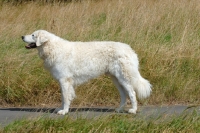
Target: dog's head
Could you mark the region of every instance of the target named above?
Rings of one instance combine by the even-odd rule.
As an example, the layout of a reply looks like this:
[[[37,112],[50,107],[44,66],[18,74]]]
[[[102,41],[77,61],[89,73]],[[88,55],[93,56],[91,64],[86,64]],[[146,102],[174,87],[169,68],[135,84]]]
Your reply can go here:
[[[39,30],[34,32],[30,35],[28,35],[22,36],[22,40],[27,43],[29,44],[25,46],[27,49],[30,49],[38,47],[47,42],[48,42],[49,38],[48,40],[49,36],[48,35],[49,33],[47,31],[43,30]]]

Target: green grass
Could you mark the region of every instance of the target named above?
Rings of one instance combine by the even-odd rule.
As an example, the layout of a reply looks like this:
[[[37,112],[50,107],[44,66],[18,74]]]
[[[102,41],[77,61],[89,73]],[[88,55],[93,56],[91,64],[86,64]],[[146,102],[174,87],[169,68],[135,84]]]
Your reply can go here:
[[[32,133],[37,132],[72,132],[76,133],[81,132],[85,133],[92,132],[103,132],[110,133],[108,132],[117,133],[121,133],[146,132],[144,133],[151,132],[159,133],[162,132],[166,133],[179,132],[184,133],[188,132],[193,133],[200,132],[200,115],[195,112],[188,114],[184,113],[179,116],[173,116],[166,118],[165,116],[161,116],[157,118],[139,118],[132,115],[112,115],[104,117],[97,118],[91,119],[87,119],[81,118],[73,119],[67,116],[63,118],[57,118],[59,119],[51,118],[38,118],[34,120],[28,120],[26,119],[18,120],[7,126],[1,131],[6,132],[28,132]]]

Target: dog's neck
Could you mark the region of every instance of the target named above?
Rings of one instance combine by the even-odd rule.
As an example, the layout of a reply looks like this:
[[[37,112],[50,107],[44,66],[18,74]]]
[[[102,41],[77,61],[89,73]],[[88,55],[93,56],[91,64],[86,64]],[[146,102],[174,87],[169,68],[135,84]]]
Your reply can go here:
[[[54,46],[48,44],[48,42],[46,42],[46,43],[38,47],[37,46],[38,52],[38,54],[41,59],[44,60],[45,64],[48,64],[49,67],[52,65],[55,60],[55,56],[53,55],[55,55],[55,51],[53,50],[54,48],[53,49]]]

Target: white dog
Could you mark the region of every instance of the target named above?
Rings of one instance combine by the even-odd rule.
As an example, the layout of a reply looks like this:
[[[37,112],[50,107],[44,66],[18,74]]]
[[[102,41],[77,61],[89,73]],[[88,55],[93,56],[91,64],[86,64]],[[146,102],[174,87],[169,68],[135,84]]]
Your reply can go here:
[[[27,49],[36,48],[41,59],[43,59],[45,67],[49,70],[55,79],[59,81],[61,89],[62,97],[62,108],[58,110],[58,114],[64,115],[69,112],[69,107],[71,102],[75,96],[75,92],[74,88],[79,85],[91,79],[104,74],[109,75],[119,91],[121,99],[120,106],[116,111],[121,112],[124,108],[126,101],[127,95],[129,96],[132,106],[132,108],[127,112],[132,113],[136,113],[137,107],[136,94],[137,92],[137,97],[141,99],[149,96],[151,92],[151,86],[149,82],[141,76],[138,70],[138,59],[136,53],[132,50],[130,46],[126,44],[118,42],[105,41],[83,42],[71,42],[63,39],[55,35],[44,30],[38,30],[29,35],[21,36],[24,42],[28,43],[26,47]]]

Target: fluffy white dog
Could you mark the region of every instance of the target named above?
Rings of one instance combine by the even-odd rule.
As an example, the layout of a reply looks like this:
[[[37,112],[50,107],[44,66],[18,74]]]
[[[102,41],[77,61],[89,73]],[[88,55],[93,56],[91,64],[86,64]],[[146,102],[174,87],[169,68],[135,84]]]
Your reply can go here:
[[[139,62],[136,53],[132,50],[130,46],[126,44],[118,42],[106,41],[82,42],[71,42],[63,39],[55,35],[44,30],[38,30],[29,35],[21,36],[24,42],[29,43],[25,47],[28,49],[36,48],[41,59],[43,59],[45,67],[49,70],[55,79],[59,81],[61,89],[62,97],[62,108],[59,109],[57,113],[64,115],[69,112],[69,107],[71,102],[75,96],[75,92],[74,88],[79,85],[91,79],[103,74],[109,75],[116,86],[120,94],[121,100],[119,108],[115,110],[119,112],[122,111],[126,103],[127,94],[129,96],[132,106],[132,108],[127,112],[132,113],[136,113],[137,107],[136,94],[137,92],[137,97],[141,99],[149,96],[151,92],[151,86],[149,82],[140,75],[138,68]]]

